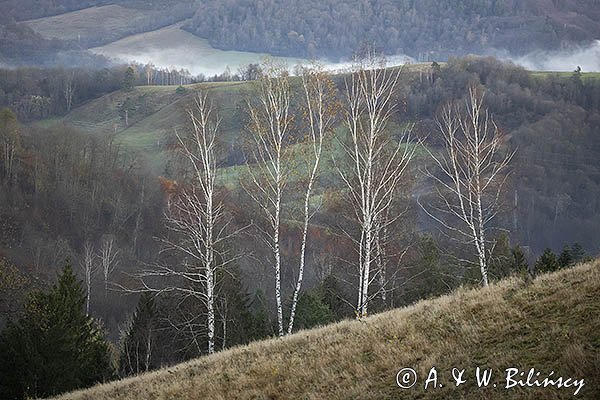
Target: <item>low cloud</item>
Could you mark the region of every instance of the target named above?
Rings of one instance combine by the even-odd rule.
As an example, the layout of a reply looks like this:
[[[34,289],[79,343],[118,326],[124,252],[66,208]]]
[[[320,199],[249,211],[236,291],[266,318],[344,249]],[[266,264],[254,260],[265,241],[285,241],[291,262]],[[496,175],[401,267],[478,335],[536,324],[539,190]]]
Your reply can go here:
[[[597,40],[588,46],[565,51],[551,51],[547,52],[541,51],[536,51],[521,57],[501,57],[507,59],[530,70],[551,71],[573,71],[579,66],[585,72],[600,72],[600,40]]]

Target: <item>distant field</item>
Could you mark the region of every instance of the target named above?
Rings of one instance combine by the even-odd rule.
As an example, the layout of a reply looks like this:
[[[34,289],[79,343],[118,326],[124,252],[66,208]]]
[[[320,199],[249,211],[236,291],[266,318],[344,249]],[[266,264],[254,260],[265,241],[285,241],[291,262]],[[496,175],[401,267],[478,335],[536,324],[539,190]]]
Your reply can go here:
[[[62,118],[52,118],[34,122],[34,126],[45,127],[65,123],[85,132],[99,135],[116,134],[116,140],[146,160],[150,169],[160,175],[164,168],[168,151],[165,146],[166,140],[174,134],[176,130],[181,128],[185,120],[182,102],[197,89],[201,88],[209,91],[213,100],[217,103],[219,112],[223,116],[222,127],[222,140],[227,144],[233,143],[238,137],[243,124],[240,119],[244,115],[238,111],[239,104],[247,97],[242,93],[250,89],[249,82],[220,82],[186,85],[187,94],[176,94],[177,86],[138,86],[132,92],[116,91],[89,102],[75,109]],[[128,116],[128,125],[126,125],[122,109],[123,105],[128,100],[132,106]]]
[[[169,151],[166,144],[176,131],[181,131],[185,123],[184,106],[187,97],[193,94],[195,90],[201,89],[208,92],[222,118],[220,142],[225,146],[241,148],[243,144],[245,121],[245,100],[252,96],[253,82],[216,82],[186,85],[187,92],[183,94],[176,94],[176,86],[138,86],[132,92],[116,91],[89,102],[75,109],[62,119],[53,119],[34,122],[39,126],[47,126],[62,122],[88,133],[104,135],[109,134],[116,134],[116,140],[144,159],[151,170],[157,174],[163,174]],[[244,173],[245,169],[234,166],[223,169],[222,183],[232,189],[238,184],[240,173]],[[326,180],[337,179],[336,169],[328,155],[323,162]],[[302,168],[300,146],[296,145],[290,154],[295,163],[300,163],[294,168]],[[332,141],[325,151],[335,153],[337,158],[343,158],[336,141]],[[133,106],[128,115],[128,124],[126,126],[121,107],[128,100]],[[389,128],[396,131],[404,128],[393,124]],[[423,65],[410,66],[418,71]],[[337,135],[342,135],[344,130],[338,130]]]
[[[530,75],[535,78],[544,78],[552,76],[563,78],[568,78],[572,76],[574,72],[563,72],[541,71],[537,71],[533,72],[530,72]],[[600,72],[581,72],[581,76],[583,80],[600,80]]]
[[[182,22],[158,30],[134,35],[122,39],[104,46],[93,48],[93,52],[124,61],[135,61],[143,63],[151,62],[155,65],[161,67],[187,68],[192,74],[204,74],[208,76],[223,73],[227,66],[233,74],[241,66],[259,62],[268,54],[233,51],[224,51],[213,48],[207,41],[181,29]],[[291,65],[299,63],[299,59],[277,58],[285,61]]]
[[[162,12],[154,10],[144,10],[127,8],[117,5],[106,5],[108,6],[93,7],[55,16],[26,21],[24,23],[30,26],[35,31],[46,38],[54,38],[64,40],[73,40],[80,41],[85,47],[89,44],[108,43],[119,39],[130,34],[152,30],[160,26],[159,20]]]

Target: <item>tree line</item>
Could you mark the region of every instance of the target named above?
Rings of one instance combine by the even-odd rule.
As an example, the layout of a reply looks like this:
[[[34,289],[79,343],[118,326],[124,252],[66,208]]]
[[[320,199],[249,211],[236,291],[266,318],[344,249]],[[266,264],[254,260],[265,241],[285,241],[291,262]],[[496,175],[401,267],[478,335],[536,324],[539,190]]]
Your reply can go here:
[[[255,80],[258,75],[258,64],[250,64],[233,73],[228,69],[222,73],[209,76],[201,74],[194,76],[188,70],[156,66],[151,63],[145,64],[133,63],[129,65],[108,66],[104,68],[63,68],[32,68],[0,69],[0,106],[10,108],[22,122],[44,119],[56,116],[62,116],[82,104],[105,94],[119,90],[130,91],[136,86],[178,86],[181,94],[187,93],[184,85],[205,82],[241,81]]]

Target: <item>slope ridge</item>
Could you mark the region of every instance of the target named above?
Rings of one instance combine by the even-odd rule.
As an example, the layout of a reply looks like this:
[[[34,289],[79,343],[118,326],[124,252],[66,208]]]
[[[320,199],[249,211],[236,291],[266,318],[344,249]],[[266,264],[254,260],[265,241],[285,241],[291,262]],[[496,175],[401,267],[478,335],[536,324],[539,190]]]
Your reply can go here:
[[[341,399],[411,398],[428,399],[456,398],[473,399],[485,398],[546,399],[572,398],[575,388],[542,388],[520,387],[505,388],[505,369],[515,367],[527,373],[531,367],[540,372],[542,380],[552,371],[565,378],[584,379],[584,385],[576,397],[587,399],[598,398],[600,372],[600,260],[573,268],[542,276],[532,281],[513,277],[485,289],[460,289],[453,294],[372,316],[363,321],[345,321],[311,331],[303,331],[283,339],[273,339],[235,348],[155,372],[65,395],[58,399],[251,399],[284,399],[288,398]],[[396,385],[396,375],[401,368],[413,368],[420,378],[414,387],[404,390]],[[479,388],[475,382],[475,368],[492,368],[492,381],[487,388]],[[438,372],[438,387],[424,390],[424,382],[432,367]],[[464,369],[467,382],[456,388],[451,373],[453,368]]]

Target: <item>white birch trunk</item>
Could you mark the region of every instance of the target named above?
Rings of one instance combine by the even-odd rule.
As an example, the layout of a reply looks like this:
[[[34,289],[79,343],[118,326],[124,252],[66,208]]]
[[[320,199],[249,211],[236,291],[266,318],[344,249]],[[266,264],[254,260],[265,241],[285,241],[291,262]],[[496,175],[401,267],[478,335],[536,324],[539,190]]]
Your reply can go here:
[[[305,99],[306,114],[308,121],[308,141],[311,148],[309,152],[312,159],[312,163],[306,189],[304,194],[303,223],[300,252],[298,274],[293,294],[287,333],[292,334],[296,313],[297,305],[302,286],[304,274],[309,222],[311,218],[310,201],[313,187],[319,175],[319,169],[324,141],[327,135],[331,134],[336,112],[335,86],[329,77],[323,72],[322,67],[316,66],[315,68],[305,70],[302,77]]]
[[[231,220],[227,220],[223,202],[220,198],[216,183],[218,170],[217,165],[217,137],[221,119],[216,116],[206,94],[198,94],[194,99],[194,105],[186,111],[191,125],[189,135],[185,136],[177,135],[179,150],[190,170],[189,177],[181,187],[175,183],[169,184],[168,211],[166,217],[168,229],[174,234],[174,238],[162,239],[168,249],[174,250],[183,255],[187,261],[183,267],[175,268],[163,265],[156,265],[152,270],[144,271],[140,274],[146,291],[163,292],[174,291],[185,297],[191,296],[201,300],[206,307],[206,331],[207,335],[206,350],[209,354],[215,353],[215,318],[217,294],[217,273],[224,270],[235,258],[229,255],[224,243],[238,232],[228,233]],[[197,333],[191,322],[187,321],[182,324],[180,328],[191,335],[191,340],[200,352],[204,347],[197,342]],[[151,286],[146,279],[151,277],[173,278],[176,283],[169,287],[166,281],[163,287]],[[189,321],[197,320],[199,316],[193,315]]]
[[[281,287],[281,274],[280,231],[282,207],[282,200],[287,180],[288,169],[284,167],[284,153],[292,119],[290,112],[290,90],[287,71],[284,67],[271,64],[263,64],[261,77],[258,83],[256,103],[248,103],[248,111],[250,119],[250,129],[256,146],[254,156],[255,165],[257,172],[248,167],[253,183],[253,189],[245,188],[246,191],[261,209],[269,222],[269,231],[263,231],[265,242],[272,251],[274,275],[276,308],[278,325],[277,330],[280,337],[284,335],[283,305]]]
[[[488,269],[490,252],[489,226],[499,212],[500,194],[507,176],[506,170],[516,151],[509,152],[500,158],[499,151],[502,141],[497,127],[483,107],[483,95],[478,95],[474,88],[470,88],[464,116],[460,109],[447,106],[443,111],[441,117],[437,122],[438,127],[444,138],[444,148],[442,153],[438,155],[428,150],[437,168],[436,172],[425,171],[436,182],[442,206],[423,207],[426,213],[451,233],[458,240],[467,245],[474,247],[474,257],[476,261],[470,261],[478,266],[483,287],[489,285]]]
[[[398,82],[401,70],[391,71],[385,68],[385,61],[371,52],[364,60],[359,60],[346,82],[346,124],[351,137],[351,143],[344,146],[345,151],[352,164],[352,171],[344,171],[338,168],[342,178],[348,187],[360,231],[360,239],[355,241],[358,247],[358,297],[355,316],[359,319],[368,316],[368,305],[373,296],[369,294],[369,287],[373,280],[373,268],[372,264],[378,255],[376,237],[380,228],[376,223],[391,205],[404,173],[417,147],[410,144],[410,128],[404,131],[396,143],[391,138],[387,129],[387,123],[395,108],[393,96]]]
[[[110,235],[106,235],[103,240],[98,257],[99,257],[103,276],[104,280],[105,294],[106,295],[108,288],[109,279],[112,273],[117,266],[119,262],[117,258],[119,251],[115,247],[115,243],[114,238]]]
[[[84,246],[84,250],[83,257],[82,266],[84,273],[86,288],[87,291],[86,296],[86,316],[89,316],[90,305],[91,295],[92,277],[95,271],[95,258],[93,246],[90,242],[86,242]]]

